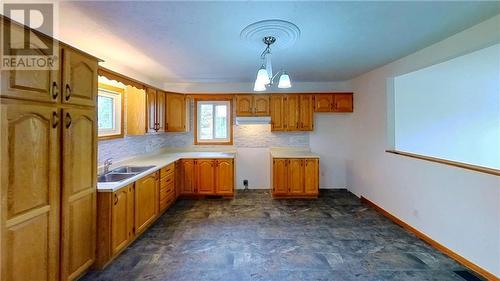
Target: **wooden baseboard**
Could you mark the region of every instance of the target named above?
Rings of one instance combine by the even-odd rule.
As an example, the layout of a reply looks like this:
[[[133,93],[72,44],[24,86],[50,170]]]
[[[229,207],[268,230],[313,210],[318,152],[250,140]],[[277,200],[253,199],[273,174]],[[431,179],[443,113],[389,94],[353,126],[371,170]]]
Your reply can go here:
[[[430,237],[393,215],[374,203],[361,195],[361,202],[371,207],[392,221],[400,226],[416,235],[417,237],[430,245],[446,255],[455,260],[459,263],[473,271],[490,281],[500,281],[500,278],[491,273],[461,256],[445,246],[436,241]]]

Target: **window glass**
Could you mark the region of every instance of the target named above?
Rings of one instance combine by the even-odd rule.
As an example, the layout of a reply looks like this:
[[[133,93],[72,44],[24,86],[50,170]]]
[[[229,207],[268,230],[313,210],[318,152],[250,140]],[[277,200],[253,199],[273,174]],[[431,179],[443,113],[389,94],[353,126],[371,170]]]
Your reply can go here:
[[[98,98],[98,128],[102,130],[103,129],[112,129],[114,128],[113,123],[114,111],[114,107],[113,98],[106,96],[99,95]]]
[[[197,138],[197,142],[218,143],[226,143],[230,142],[230,101],[198,101],[197,104]]]
[[[99,84],[98,94],[97,101],[97,115],[98,133],[98,137],[119,137],[123,136],[122,127],[122,97],[123,89],[115,87],[108,86],[103,84]]]

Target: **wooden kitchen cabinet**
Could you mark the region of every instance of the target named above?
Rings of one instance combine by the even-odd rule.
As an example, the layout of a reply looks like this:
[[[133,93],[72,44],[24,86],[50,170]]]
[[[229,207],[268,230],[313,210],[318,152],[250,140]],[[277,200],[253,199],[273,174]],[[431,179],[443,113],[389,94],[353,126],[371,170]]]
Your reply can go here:
[[[195,174],[195,163],[193,159],[182,159],[180,164],[181,168],[181,173],[180,180],[183,181],[179,183],[180,185],[180,194],[183,195],[191,195],[196,193],[195,186],[196,181]]]
[[[211,159],[199,159],[195,161],[196,170],[197,186],[196,184],[197,189],[197,193],[201,195],[210,195],[215,193],[215,160]]]
[[[135,184],[135,230],[136,234],[141,233],[153,222],[156,217],[158,213],[158,209],[159,179],[158,172],[156,172],[138,180]]]
[[[270,96],[268,95],[253,95],[254,116],[269,116],[270,114]]]
[[[314,97],[315,102],[315,106],[314,108],[315,112],[331,112],[334,99],[334,98],[333,94],[315,94]]]
[[[0,235],[1,239],[0,254],[1,280],[57,280],[59,268],[60,186],[60,110],[49,106],[30,104],[2,98],[1,103],[1,182],[0,197],[2,198]]]
[[[146,124],[146,93],[144,89],[138,89],[132,86],[127,85],[125,92],[126,100],[125,98],[126,106],[126,117],[124,121],[126,122],[126,135],[144,135],[146,132],[146,127],[148,127]]]
[[[303,159],[287,159],[288,163],[288,169],[287,173],[288,177],[288,192],[291,194],[300,194],[304,193],[304,171],[303,167],[304,161]]]
[[[333,93],[329,94],[314,94],[315,104],[314,108],[315,112],[353,112],[353,93]]]
[[[162,168],[160,171],[160,190],[159,202],[160,214],[164,211],[174,202],[175,198],[175,163],[174,163]]]
[[[113,192],[99,192],[97,198],[97,208],[98,212],[97,221],[97,241],[96,262],[94,266],[99,269],[103,268],[115,257],[127,247],[134,239],[134,216],[135,212],[134,207],[134,185],[133,183]]]
[[[285,114],[285,95],[278,94],[274,94],[270,96],[270,101],[271,107],[270,105],[271,123],[271,131],[284,131],[286,130],[286,126],[285,121],[286,123]]]
[[[215,161],[215,193],[218,195],[232,195],[234,192],[234,170],[233,159],[219,159]]]
[[[300,97],[301,96],[293,94],[295,95],[287,95],[285,99],[285,129],[288,131],[296,131],[300,130],[300,107],[299,109],[300,103]]]
[[[16,70],[2,71],[0,85],[1,121],[1,153],[2,179],[0,191],[1,204],[0,209],[0,280],[73,280],[79,278],[95,261],[96,225],[96,186],[97,134],[96,111],[97,89],[97,59],[59,41],[58,54],[58,68],[54,70]],[[12,23],[6,18],[1,18],[0,25],[10,25],[15,30],[30,31],[17,24]],[[55,41],[45,35],[36,34],[50,48]],[[43,55],[45,47],[38,50]]]
[[[288,193],[288,164],[287,159],[273,159],[272,162],[272,182],[273,194],[280,195],[284,195]]]
[[[165,92],[152,88],[146,88],[146,104],[147,108],[146,113],[147,113],[146,117],[147,129],[148,132],[154,132],[163,131],[165,127],[165,100],[166,96]]]
[[[236,95],[235,99],[236,103],[236,116],[270,116],[270,99],[269,95],[256,94],[254,95]]]
[[[79,276],[94,263],[95,255],[96,227],[96,179],[97,171],[96,154],[97,150],[96,135],[97,131],[96,114],[95,109],[77,109],[69,108],[62,111],[61,125],[63,129],[62,138],[62,184],[62,209],[61,233],[62,237],[61,246],[62,269],[61,270],[63,279],[73,280]]]
[[[253,101],[253,95],[236,95],[235,99],[236,103],[236,116],[253,116],[253,108],[254,110]]]
[[[348,93],[346,94],[335,94],[334,97],[334,102],[333,111],[336,112],[353,112],[353,95]]]
[[[272,158],[272,193],[274,197],[294,197],[299,198],[316,197],[319,192],[319,160],[316,158]]]
[[[166,121],[165,130],[168,132],[185,132],[189,130],[188,126],[189,122],[189,103],[184,94],[166,93]]]
[[[319,161],[318,159],[310,158],[306,158],[308,159],[304,159],[304,193],[310,195],[317,195],[319,191]]]
[[[98,64],[96,60],[70,47],[65,46],[62,50],[63,66],[63,86],[61,89],[63,103],[78,105],[92,106],[96,106],[97,77]]]
[[[300,112],[299,116],[300,122],[300,130],[305,131],[312,131],[314,127],[314,102],[313,95],[300,95]]]

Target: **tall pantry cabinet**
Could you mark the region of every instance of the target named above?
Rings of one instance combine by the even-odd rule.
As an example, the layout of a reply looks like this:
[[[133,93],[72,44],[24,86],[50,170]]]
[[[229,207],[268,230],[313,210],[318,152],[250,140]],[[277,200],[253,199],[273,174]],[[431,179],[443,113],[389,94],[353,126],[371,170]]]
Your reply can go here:
[[[0,280],[73,280],[79,277],[93,264],[95,257],[96,209],[96,160],[97,138],[96,117],[97,71],[98,62],[96,58],[61,43],[58,49],[59,55],[58,70],[2,70],[0,83],[1,129],[0,249]],[[48,43],[53,41],[49,38],[41,37]],[[2,18],[2,24],[11,24]],[[19,25],[13,29],[24,30]]]

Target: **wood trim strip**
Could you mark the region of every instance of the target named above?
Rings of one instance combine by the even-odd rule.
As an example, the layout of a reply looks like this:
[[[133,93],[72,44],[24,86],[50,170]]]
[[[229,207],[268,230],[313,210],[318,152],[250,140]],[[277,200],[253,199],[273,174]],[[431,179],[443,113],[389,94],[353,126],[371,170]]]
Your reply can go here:
[[[405,156],[422,160],[448,165],[461,168],[475,171],[479,172],[493,175],[500,176],[500,170],[474,165],[444,159],[427,156],[405,152],[394,150],[386,150],[386,152],[398,155]]]
[[[496,281],[500,281],[500,279],[493,274],[484,269],[463,257],[452,250],[441,244],[422,232],[403,221],[368,199],[362,196],[361,195],[360,201],[364,204],[368,205],[381,214],[398,225],[417,236],[417,237],[430,245],[449,257],[478,274],[487,279],[488,280]]]
[[[145,84],[137,80],[108,69],[101,66],[99,66],[98,71],[98,75],[103,76],[110,80],[114,80],[123,83],[123,84],[132,86],[138,89],[145,89]]]

